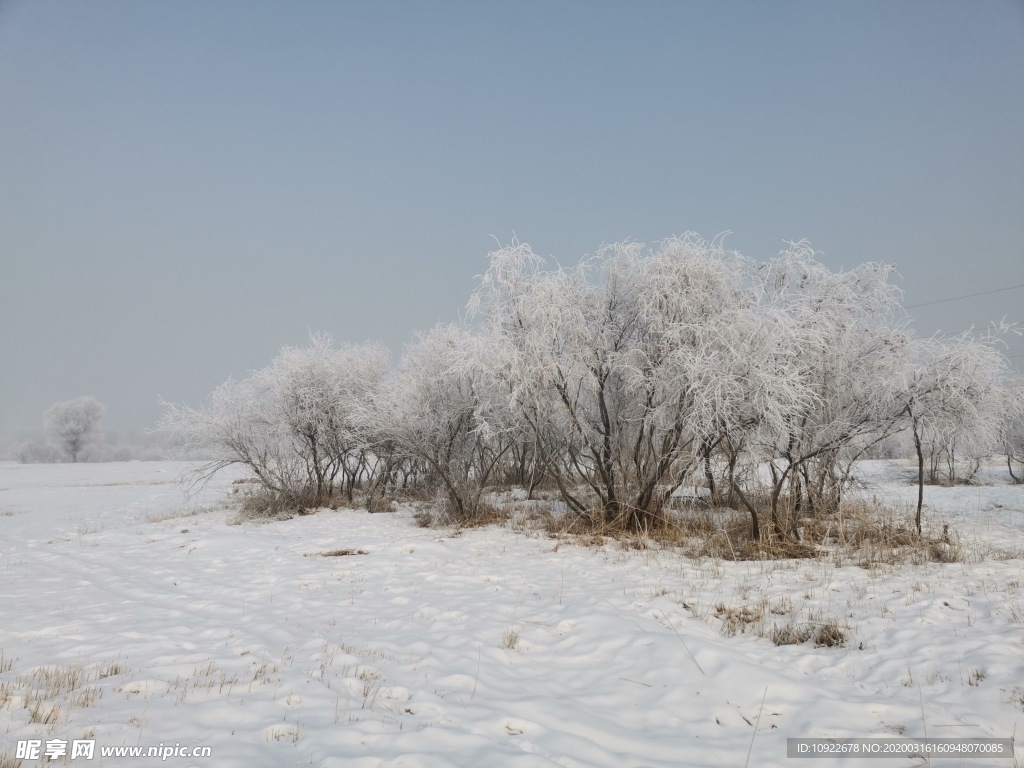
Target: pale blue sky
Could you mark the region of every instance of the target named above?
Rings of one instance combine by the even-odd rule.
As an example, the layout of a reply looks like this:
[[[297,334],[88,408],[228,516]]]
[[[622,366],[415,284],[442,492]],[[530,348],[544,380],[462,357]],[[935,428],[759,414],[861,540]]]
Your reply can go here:
[[[909,304],[1024,283],[1024,3],[1012,0],[945,2],[359,2],[63,2],[0,1],[0,436],[40,424],[43,410],[55,400],[91,393],[107,404],[112,428],[141,429],[158,418],[157,395],[196,403],[225,378],[267,364],[283,343],[303,343],[309,327],[349,341],[382,340],[397,351],[412,331],[458,316],[495,241],[519,238],[567,263],[611,240],[652,240],[693,229],[708,237],[731,229],[729,244],[754,258],[769,258],[789,239],[809,238],[834,268],[876,259],[898,264]],[[920,331],[951,330],[1001,317],[1024,321],[1024,289],[916,309]]]

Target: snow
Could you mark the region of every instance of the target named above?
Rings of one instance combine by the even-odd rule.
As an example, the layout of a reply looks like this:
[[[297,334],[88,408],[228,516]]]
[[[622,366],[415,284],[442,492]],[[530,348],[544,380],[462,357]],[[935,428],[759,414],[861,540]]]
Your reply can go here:
[[[387,515],[343,509],[262,525],[231,525],[232,475],[216,479],[198,497],[187,499],[176,479],[188,464],[152,462],[84,465],[0,465],[0,755],[13,752],[17,739],[95,739],[99,746],[175,744],[212,747],[210,758],[169,758],[165,765],[268,766],[740,766],[786,765],[786,737],[1010,737],[1024,730],[1024,486],[926,488],[925,520],[932,527],[948,524],[971,554],[967,562],[868,569],[821,560],[733,563],[611,543],[597,549],[498,526],[454,532],[418,528],[409,505]],[[769,639],[772,625],[830,620],[848,631],[846,647],[776,646]],[[916,498],[905,468],[878,462],[864,467],[865,492],[901,505]],[[81,667],[83,684],[46,689],[41,671]],[[1005,759],[933,760],[932,765],[1012,765]],[[44,714],[56,706],[55,722],[29,722],[37,698]],[[100,758],[93,765],[142,765],[147,759]],[[726,626],[745,607],[762,618]],[[921,765],[922,759],[901,758],[886,765]],[[876,765],[875,761],[847,759],[836,765]]]

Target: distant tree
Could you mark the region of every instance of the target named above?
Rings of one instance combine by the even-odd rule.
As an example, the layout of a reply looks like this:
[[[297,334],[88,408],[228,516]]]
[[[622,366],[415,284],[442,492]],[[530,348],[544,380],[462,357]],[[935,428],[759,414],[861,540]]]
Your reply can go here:
[[[98,432],[99,422],[106,409],[95,397],[85,396],[73,400],[61,401],[51,406],[46,412],[44,420],[45,431],[54,444],[71,458],[71,462],[77,462],[78,456],[85,444],[95,437]]]

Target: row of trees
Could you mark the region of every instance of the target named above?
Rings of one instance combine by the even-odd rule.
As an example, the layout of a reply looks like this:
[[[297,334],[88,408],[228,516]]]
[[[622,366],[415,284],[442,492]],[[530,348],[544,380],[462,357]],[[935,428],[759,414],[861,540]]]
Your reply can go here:
[[[1009,439],[1024,413],[1024,398],[995,334],[967,332],[953,337],[915,339],[889,267],[873,263],[838,273],[825,268],[805,242],[794,244],[769,263],[758,263],[691,234],[647,247],[633,243],[609,245],[572,267],[550,267],[524,243],[490,253],[490,264],[469,304],[468,319],[417,335],[392,372],[386,350],[376,345],[336,347],[326,335],[314,335],[306,347],[284,349],[269,367],[238,381],[228,381],[200,408],[169,404],[161,426],[190,449],[217,450],[220,458],[208,470],[242,462],[272,491],[327,496],[365,486],[370,498],[409,482],[438,489],[451,515],[473,516],[488,486],[515,482],[533,492],[542,482],[556,488],[571,513],[642,530],[664,521],[670,497],[684,484],[700,477],[709,489],[711,503],[749,511],[753,537],[792,537],[798,516],[834,513],[858,458],[896,434],[911,435],[919,462],[919,481],[944,470],[953,481],[961,459],[986,454]]]

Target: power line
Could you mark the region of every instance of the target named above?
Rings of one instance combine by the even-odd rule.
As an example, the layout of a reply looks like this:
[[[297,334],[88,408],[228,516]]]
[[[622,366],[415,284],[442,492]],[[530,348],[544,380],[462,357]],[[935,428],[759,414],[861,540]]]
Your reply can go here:
[[[1024,284],[1020,284],[1013,286],[989,290],[942,299],[925,302],[905,307],[905,309],[909,309],[948,302],[968,298],[1024,288]]]

